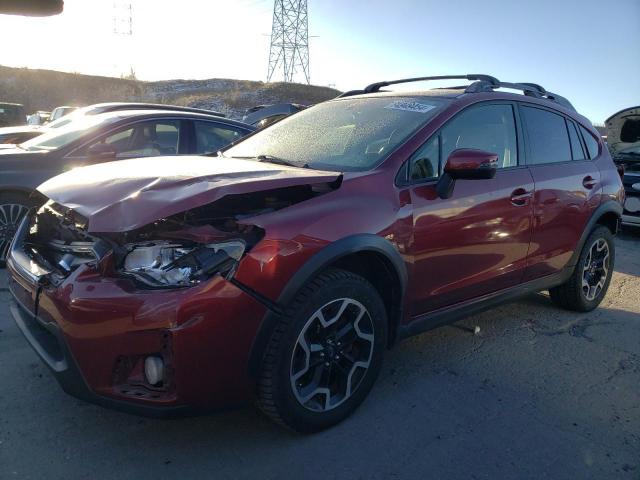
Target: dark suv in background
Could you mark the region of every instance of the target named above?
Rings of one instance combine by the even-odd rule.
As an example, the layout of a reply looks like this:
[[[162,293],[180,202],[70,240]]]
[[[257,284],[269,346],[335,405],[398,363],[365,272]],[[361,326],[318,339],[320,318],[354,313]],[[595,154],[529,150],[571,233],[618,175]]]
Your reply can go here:
[[[0,127],[20,125],[23,125],[27,123],[23,105],[14,103],[0,103]]]
[[[75,112],[57,122],[63,122],[70,118],[69,123],[47,130],[42,134],[13,148],[0,150],[0,267],[4,263],[11,239],[20,221],[28,209],[37,203],[37,199],[31,198],[31,192],[43,181],[67,170],[85,165],[131,158],[213,153],[253,131],[255,127],[223,117],[213,112],[206,114],[201,110],[170,106],[165,110],[151,109],[159,107],[141,104],[141,110],[121,110],[121,104],[103,104],[93,106],[84,113]],[[163,161],[178,161],[166,157]]]
[[[294,114],[224,150],[220,158],[186,157],[175,163],[154,159],[127,160],[77,169],[53,178],[38,188],[46,203],[22,221],[8,260],[13,315],[22,332],[68,393],[102,405],[153,415],[226,407],[253,398],[269,418],[300,431],[314,431],[334,425],[352,413],[368,394],[380,370],[385,349],[402,339],[531,292],[549,289],[551,299],[561,307],[583,312],[595,309],[605,296],[614,268],[615,244],[624,194],[619,173],[595,129],[564,99],[535,84],[502,82],[485,74],[381,82]],[[390,84],[444,79],[473,81],[469,86],[411,92],[382,92]],[[504,87],[521,91],[524,95],[503,92]]]

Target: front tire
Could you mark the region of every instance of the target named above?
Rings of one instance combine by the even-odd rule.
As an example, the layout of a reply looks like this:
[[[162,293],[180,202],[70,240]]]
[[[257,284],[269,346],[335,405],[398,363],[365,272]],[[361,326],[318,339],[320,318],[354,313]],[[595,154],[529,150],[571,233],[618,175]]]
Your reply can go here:
[[[381,369],[383,355],[387,342],[387,319],[385,307],[377,291],[366,279],[347,271],[330,268],[305,284],[288,308],[272,334],[263,361],[258,387],[258,407],[273,420],[294,430],[307,433],[323,430],[342,421],[360,405],[371,389]]]
[[[552,301],[557,305],[565,309],[581,312],[587,312],[596,308],[601,302],[605,296],[611,280],[615,262],[615,247],[614,238],[610,230],[603,226],[597,226],[586,240],[574,271],[568,281],[564,284],[549,290]]]

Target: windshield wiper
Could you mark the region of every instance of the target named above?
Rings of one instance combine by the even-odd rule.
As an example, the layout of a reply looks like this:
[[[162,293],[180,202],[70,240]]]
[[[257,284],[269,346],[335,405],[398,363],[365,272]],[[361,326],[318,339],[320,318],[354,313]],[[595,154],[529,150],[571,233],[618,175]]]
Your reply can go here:
[[[308,164],[301,165],[281,158],[269,155],[260,155],[256,156],[238,156],[226,157],[224,158],[247,159],[254,159],[260,162],[271,163],[281,165],[294,167],[301,168],[309,168]]]
[[[300,165],[281,158],[269,155],[260,155],[256,157],[258,161],[288,166],[295,167],[309,168],[308,164]]]

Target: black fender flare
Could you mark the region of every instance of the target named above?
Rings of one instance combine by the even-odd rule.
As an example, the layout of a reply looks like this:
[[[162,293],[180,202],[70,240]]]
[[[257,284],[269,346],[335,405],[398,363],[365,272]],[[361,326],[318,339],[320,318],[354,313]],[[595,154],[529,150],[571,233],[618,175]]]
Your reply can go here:
[[[586,225],[573,253],[566,267],[574,268],[577,263],[585,243],[588,237],[598,222],[605,214],[614,213],[618,218],[618,223],[620,220],[623,212],[623,208],[621,204],[614,200],[607,200],[596,208]]]
[[[400,282],[400,304],[404,298],[408,277],[405,263],[397,249],[389,241],[382,237],[374,234],[358,234],[345,237],[328,245],[313,255],[289,280],[277,299],[277,311],[269,309],[263,319],[253,342],[250,352],[248,366],[248,372],[251,377],[255,378],[259,375],[260,365],[269,340],[277,324],[281,318],[285,309],[305,283],[341,258],[351,254],[365,252],[373,252],[383,255],[395,271]]]

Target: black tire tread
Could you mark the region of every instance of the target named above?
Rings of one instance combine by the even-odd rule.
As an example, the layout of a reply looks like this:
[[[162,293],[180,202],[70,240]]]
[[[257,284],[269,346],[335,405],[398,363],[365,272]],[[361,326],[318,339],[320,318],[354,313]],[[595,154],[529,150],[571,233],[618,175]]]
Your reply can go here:
[[[339,280],[349,280],[363,283],[369,287],[374,288],[366,279],[351,272],[335,268],[329,268],[307,282],[291,303],[285,309],[284,313],[275,328],[266,348],[257,385],[257,398],[256,403],[259,409],[277,424],[293,430],[282,418],[274,400],[275,396],[274,390],[275,386],[274,372],[277,367],[278,351],[281,345],[281,339],[285,332],[290,326],[295,317],[296,312],[304,307],[314,293],[326,286]]]
[[[602,236],[606,238],[612,237],[612,234],[606,226],[598,225],[590,234],[585,242],[574,271],[568,281],[563,284],[553,288],[549,289],[550,299],[558,306],[569,311],[586,312],[594,309],[587,305],[582,298],[581,293],[582,288],[581,283],[581,277],[578,270],[582,264],[586,255],[585,249],[589,248],[592,244],[595,238]],[[605,295],[611,278],[611,275],[605,286]],[[612,243],[611,247],[613,250],[614,246]],[[612,261],[611,268],[614,266]]]

